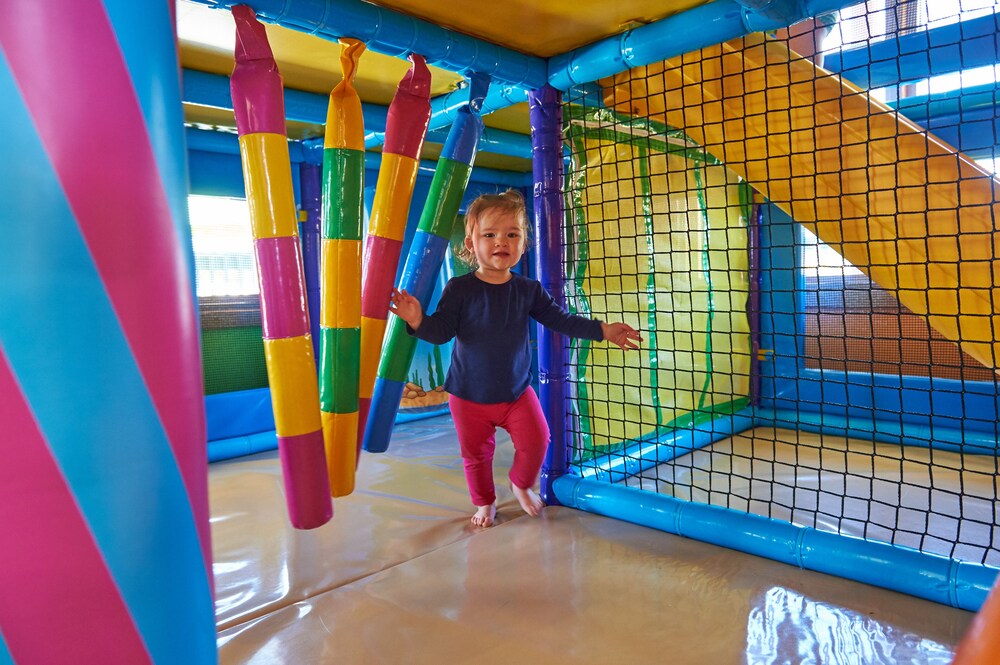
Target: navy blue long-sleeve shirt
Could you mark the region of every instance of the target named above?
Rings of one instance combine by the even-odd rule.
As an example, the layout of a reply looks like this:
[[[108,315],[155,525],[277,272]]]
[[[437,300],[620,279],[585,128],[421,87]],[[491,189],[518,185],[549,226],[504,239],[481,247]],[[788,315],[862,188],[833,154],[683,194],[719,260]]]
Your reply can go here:
[[[504,284],[489,284],[470,273],[451,279],[445,286],[436,312],[432,315],[425,314],[418,330],[406,327],[411,335],[434,344],[442,344],[454,338],[451,362],[444,387],[449,393],[465,400],[484,404],[515,401],[531,383],[531,355],[529,325],[531,318],[552,330],[569,336],[599,341],[604,338],[600,321],[567,313],[559,306],[538,281],[515,274]]]

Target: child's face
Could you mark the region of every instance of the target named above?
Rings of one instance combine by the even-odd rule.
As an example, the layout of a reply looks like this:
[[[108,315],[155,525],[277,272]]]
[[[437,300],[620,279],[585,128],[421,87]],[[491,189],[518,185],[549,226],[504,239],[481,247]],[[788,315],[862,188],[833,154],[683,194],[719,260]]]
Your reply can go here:
[[[479,265],[479,271],[484,274],[502,275],[508,273],[520,260],[525,248],[525,232],[516,216],[507,212],[494,209],[484,211],[479,217],[472,230],[472,234],[465,239],[466,246],[473,252]]]

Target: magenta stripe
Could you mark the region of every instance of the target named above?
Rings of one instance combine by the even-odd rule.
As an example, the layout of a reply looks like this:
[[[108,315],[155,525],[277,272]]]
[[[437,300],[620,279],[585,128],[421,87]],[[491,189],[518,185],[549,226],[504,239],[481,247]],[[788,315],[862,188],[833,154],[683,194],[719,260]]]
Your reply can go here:
[[[264,339],[279,339],[307,335],[310,331],[304,284],[304,277],[297,236],[255,239],[254,244],[258,265],[263,335]]]
[[[400,241],[370,234],[366,241],[364,261],[365,268],[362,289],[362,316],[370,318],[383,320],[387,319],[389,303],[402,247]]]
[[[272,53],[263,24],[256,20],[253,10],[243,4],[231,8],[236,25],[235,67],[231,79],[231,91],[239,135],[262,132],[286,135],[282,79]]]
[[[323,525],[331,519],[333,512],[322,430],[290,437],[277,436],[279,454],[286,483],[285,492],[288,512],[292,525],[299,529],[310,529]]]
[[[0,24],[0,42],[112,302],[165,429],[187,489],[199,535],[207,573],[211,581],[205,428],[198,326],[183,248],[177,236],[141,109],[101,0],[81,0],[73,2],[20,2],[5,6],[5,14]]]
[[[5,442],[0,447],[0,527],[4,535],[0,556],[0,620],[4,639],[16,663],[147,663],[152,662],[126,605],[117,588],[20,389],[4,354],[0,351],[0,414]]]
[[[431,75],[422,55],[412,54],[409,58],[412,64],[406,75],[400,82],[387,113],[385,140],[383,152],[405,156],[418,159],[427,129],[431,111],[429,103]]]

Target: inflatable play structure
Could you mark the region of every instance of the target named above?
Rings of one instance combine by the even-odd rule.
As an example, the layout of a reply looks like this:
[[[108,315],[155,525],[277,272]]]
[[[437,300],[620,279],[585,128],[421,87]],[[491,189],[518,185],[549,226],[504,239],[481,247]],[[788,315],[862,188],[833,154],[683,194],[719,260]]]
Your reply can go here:
[[[236,26],[230,78],[184,69],[179,81],[175,3],[46,3],[16,0],[0,24],[0,194],[7,238],[0,246],[0,523],[8,535],[0,557],[0,663],[213,663],[217,660],[206,462],[278,448],[289,522],[303,531],[336,522],[335,503],[353,492],[356,467],[389,448],[395,423],[444,412],[448,350],[414,342],[388,314],[388,291],[401,284],[431,308],[442,284],[460,268],[449,251],[467,204],[479,193],[518,187],[530,198],[534,246],[524,268],[572,311],[604,320],[623,320],[644,333],[639,353],[537,332],[537,388],[553,432],[540,483],[546,504],[580,509],[978,613],[954,662],[997,662],[999,544],[1000,306],[996,81],[939,91],[940,78],[1000,63],[1000,21],[991,8],[974,15],[924,16],[925,21],[850,41],[851,2],[832,0],[687,2],[560,52],[502,46],[388,9],[353,0],[196,0]],[[197,297],[185,195],[222,192],[247,198],[260,295],[217,302]],[[283,89],[278,50],[265,26],[278,26],[339,43],[338,82],[323,95]],[[386,106],[365,102],[356,79],[371,51],[403,58],[406,68]],[[184,125],[180,101],[231,110],[234,133]],[[515,105],[527,105],[531,137],[484,126],[484,118]],[[479,168],[477,158],[487,150],[530,160],[530,172]],[[326,126],[322,138],[294,138],[288,126],[307,120]],[[453,92],[433,88],[438,70],[458,73]],[[821,55],[815,48],[832,28],[843,43]],[[435,161],[424,158],[425,142],[444,144]]]

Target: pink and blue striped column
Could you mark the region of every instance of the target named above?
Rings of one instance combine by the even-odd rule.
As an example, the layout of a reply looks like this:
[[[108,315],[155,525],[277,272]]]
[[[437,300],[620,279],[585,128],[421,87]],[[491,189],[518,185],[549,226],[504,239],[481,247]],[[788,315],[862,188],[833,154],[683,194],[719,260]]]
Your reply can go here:
[[[202,380],[186,206],[185,159],[172,0],[146,3],[139,12],[129,3],[95,0],[60,3],[14,0],[5,3],[0,33],[0,227],[0,421],[4,425],[0,454],[0,663],[202,664],[216,662]]]
[[[327,474],[315,360],[309,326],[304,274],[297,232],[297,222],[285,123],[282,83],[264,28],[250,8],[242,5],[232,7],[237,33],[234,70],[231,84],[258,271],[265,356],[289,518],[294,528],[309,529],[324,525],[332,516],[333,510]]]

